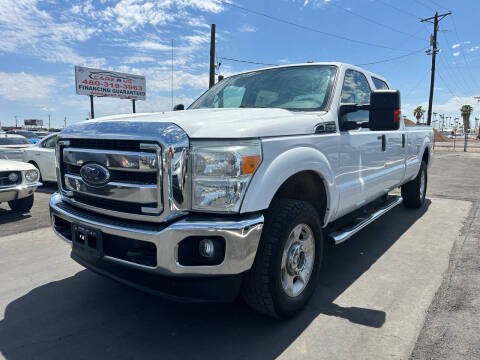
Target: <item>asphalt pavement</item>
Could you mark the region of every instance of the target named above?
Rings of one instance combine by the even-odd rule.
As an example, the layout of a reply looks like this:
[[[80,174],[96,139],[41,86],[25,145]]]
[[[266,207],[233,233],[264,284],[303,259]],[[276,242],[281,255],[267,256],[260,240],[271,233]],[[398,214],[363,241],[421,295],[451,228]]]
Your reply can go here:
[[[168,302],[126,287],[85,270],[70,259],[68,245],[55,237],[48,225],[48,193],[55,188],[41,189],[31,216],[16,218],[0,209],[0,350],[5,359],[43,358],[48,359],[105,359],[157,358],[166,359],[270,359],[277,358],[294,359],[429,358],[478,358],[479,335],[478,318],[480,291],[479,240],[478,186],[480,179],[480,154],[439,153],[430,172],[428,198],[424,208],[412,211],[399,206],[340,246],[329,248],[318,289],[307,308],[293,319],[281,322],[254,313],[241,301],[231,304],[181,304]]]

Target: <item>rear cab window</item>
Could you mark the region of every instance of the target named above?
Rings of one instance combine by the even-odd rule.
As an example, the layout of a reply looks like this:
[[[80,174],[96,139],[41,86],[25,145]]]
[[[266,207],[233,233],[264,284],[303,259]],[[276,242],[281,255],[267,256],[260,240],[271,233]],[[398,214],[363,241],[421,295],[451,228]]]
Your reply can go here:
[[[372,80],[374,84],[376,89],[379,90],[388,90],[389,88],[388,84],[384,81],[375,77],[372,77]]]

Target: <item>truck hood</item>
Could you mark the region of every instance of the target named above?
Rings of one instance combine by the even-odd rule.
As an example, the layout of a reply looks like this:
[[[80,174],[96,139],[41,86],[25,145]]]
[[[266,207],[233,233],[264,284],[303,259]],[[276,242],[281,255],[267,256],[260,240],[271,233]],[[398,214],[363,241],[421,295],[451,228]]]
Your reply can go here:
[[[263,108],[230,108],[226,109],[204,109],[168,112],[117,115],[99,118],[78,123],[68,127],[67,132],[71,134],[75,134],[75,129],[82,130],[96,123],[96,128],[101,129],[100,123],[130,122],[134,127],[134,123],[153,123],[158,122],[175,124],[184,130],[190,138],[246,138],[290,135],[313,134],[315,125],[323,122],[321,116],[326,112],[295,112],[283,109]]]

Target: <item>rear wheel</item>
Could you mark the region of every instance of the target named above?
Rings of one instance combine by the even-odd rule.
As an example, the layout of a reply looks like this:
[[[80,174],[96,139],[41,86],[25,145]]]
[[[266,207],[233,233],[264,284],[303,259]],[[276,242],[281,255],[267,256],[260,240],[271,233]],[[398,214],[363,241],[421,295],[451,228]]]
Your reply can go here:
[[[23,213],[29,212],[33,206],[34,200],[34,196],[33,194],[27,197],[15,200],[9,201],[8,203],[11,210],[16,212]]]
[[[409,208],[420,208],[424,204],[427,188],[428,179],[427,172],[427,165],[423,160],[419,172],[416,178],[405,184],[401,188],[401,193],[403,200],[405,206]]]
[[[278,318],[287,318],[293,315],[304,307],[314,292],[318,280],[319,270],[323,255],[323,242],[321,226],[317,212],[311,204],[303,201],[287,199],[279,199],[274,201],[265,215],[265,224],[255,261],[251,270],[245,275],[243,285],[242,294],[246,302],[254,309],[265,314]]]

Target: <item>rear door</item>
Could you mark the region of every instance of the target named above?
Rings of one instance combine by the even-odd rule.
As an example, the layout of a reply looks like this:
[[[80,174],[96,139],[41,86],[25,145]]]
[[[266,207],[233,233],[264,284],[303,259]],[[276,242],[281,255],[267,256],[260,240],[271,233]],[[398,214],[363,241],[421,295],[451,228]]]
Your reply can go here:
[[[385,162],[383,176],[383,184],[385,192],[395,187],[401,183],[405,175],[406,149],[406,136],[404,126],[400,125],[400,130],[392,130],[379,132],[379,136],[384,137],[384,154],[383,154]],[[377,91],[378,90],[384,90],[389,89],[388,83],[382,80],[372,76],[372,81]]]

